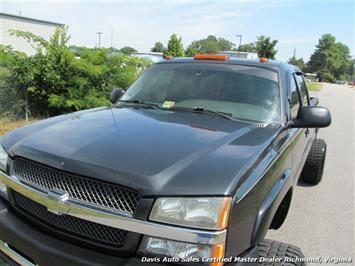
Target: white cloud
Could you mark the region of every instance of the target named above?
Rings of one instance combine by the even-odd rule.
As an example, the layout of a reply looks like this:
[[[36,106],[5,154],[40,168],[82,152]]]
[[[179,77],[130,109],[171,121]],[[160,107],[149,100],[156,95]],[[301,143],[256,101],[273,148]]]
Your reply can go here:
[[[0,1],[0,11],[17,14],[21,11],[22,15],[30,17],[61,22],[69,26],[69,32],[71,36],[71,44],[83,45],[92,47],[98,44],[97,31],[103,32],[102,41],[102,46],[111,46],[111,35],[113,31],[113,42],[117,48],[127,45],[134,47],[141,51],[148,51],[157,40],[166,44],[171,34],[176,33],[182,38],[185,48],[191,41],[200,39],[212,34],[238,43],[237,34],[243,34],[243,43],[255,41],[256,37],[263,34],[279,40],[277,47],[279,51],[278,58],[285,60],[293,54],[293,50],[297,47],[297,54],[306,58],[311,54],[322,32],[331,32],[344,42],[349,43],[353,40],[350,28],[346,27],[352,23],[351,12],[338,16],[349,17],[348,21],[337,22],[340,20],[329,21],[326,11],[337,17],[338,12],[325,5],[319,7],[327,7],[325,13],[316,13],[306,16],[307,12],[292,12],[297,8],[304,11],[308,11],[306,1],[288,0],[282,1],[272,0],[268,1],[254,0],[224,0],[220,1],[196,0],[170,0],[162,1],[154,0],[97,2],[97,0],[88,0],[84,1],[74,0],[46,1],[39,3],[25,0],[6,2]],[[328,29],[334,24],[333,30]],[[302,1],[305,5],[299,5]],[[292,18],[288,19],[288,13]],[[339,7],[334,4],[335,8]]]
[[[147,50],[153,45],[155,41],[161,41],[165,44],[172,33],[176,33],[183,38],[185,46],[193,40],[205,37],[210,34],[214,34],[218,36],[223,36],[230,35],[233,29],[241,31],[246,28],[245,24],[242,20],[255,14],[255,11],[244,10],[236,5],[232,5],[232,8],[227,8],[223,5],[217,4],[200,5],[194,4],[186,6],[180,4],[154,4],[148,5],[128,5],[124,7],[125,13],[118,12],[117,15],[107,16],[102,23],[116,29],[119,36],[119,46],[126,45],[133,45],[141,50]]]

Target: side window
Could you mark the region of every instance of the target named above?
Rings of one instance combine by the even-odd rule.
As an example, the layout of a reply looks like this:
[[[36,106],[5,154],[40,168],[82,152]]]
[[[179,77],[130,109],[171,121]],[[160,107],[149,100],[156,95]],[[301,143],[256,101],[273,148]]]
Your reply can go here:
[[[291,119],[293,119],[297,117],[298,111],[300,105],[300,101],[299,96],[295,79],[292,75],[291,78],[290,83],[291,81],[290,88],[290,94],[291,112]]]
[[[307,89],[306,85],[302,76],[303,75],[296,75],[295,73],[294,77],[295,76],[300,93],[300,94],[302,101],[302,105],[305,106],[309,105],[309,103]]]

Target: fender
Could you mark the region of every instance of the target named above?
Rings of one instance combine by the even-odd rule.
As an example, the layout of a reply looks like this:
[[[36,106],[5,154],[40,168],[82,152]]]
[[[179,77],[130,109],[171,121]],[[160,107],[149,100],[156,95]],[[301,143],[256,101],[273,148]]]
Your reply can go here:
[[[270,226],[274,216],[283,199],[292,186],[293,185],[292,170],[290,169],[286,169],[279,179],[275,183],[271,189],[262,203],[256,218],[256,222],[255,222],[252,236],[251,243],[256,243],[264,238]]]

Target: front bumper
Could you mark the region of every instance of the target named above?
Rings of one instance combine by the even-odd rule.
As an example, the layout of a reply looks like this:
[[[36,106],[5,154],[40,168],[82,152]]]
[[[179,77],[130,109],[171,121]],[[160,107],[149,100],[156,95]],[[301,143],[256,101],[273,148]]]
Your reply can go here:
[[[114,212],[84,204],[80,201],[70,198],[65,200],[55,197],[50,193],[41,191],[32,187],[18,179],[16,176],[6,174],[0,171],[0,181],[13,190],[38,203],[57,213],[62,213],[88,221],[93,222],[112,227],[144,235],[148,235],[154,237],[162,237],[166,239],[199,244],[209,244],[209,245],[225,243],[226,235],[226,230],[215,231],[192,229],[140,220],[123,216]]]
[[[90,266],[103,265],[122,265],[124,266],[139,265],[140,259],[138,258],[121,258],[108,255],[79,247],[51,237],[35,230],[21,220],[7,209],[7,203],[0,199],[0,240],[15,248],[18,252],[30,257],[37,265],[46,266],[46,265],[57,266],[67,265],[70,266],[86,265]]]
[[[18,215],[13,213],[7,202],[0,198],[0,266],[2,257],[7,261],[24,265],[48,265],[52,266],[59,265],[121,265],[125,266],[142,265],[163,265],[163,264],[142,262],[140,257],[121,257],[116,253],[104,254],[96,250],[90,250],[83,247],[74,245],[63,240],[55,238],[33,228],[21,220]],[[83,204],[79,201],[67,197],[65,201],[52,195],[52,192],[39,190],[22,181],[15,176],[6,174],[0,171],[0,181],[13,191],[21,194],[27,198],[44,206],[52,212],[61,213],[92,222],[97,222],[104,225],[144,235],[185,242],[211,245],[225,243],[226,235],[226,229],[218,231],[191,229],[168,225],[122,216],[113,212]],[[245,257],[255,257],[255,249],[251,250],[242,255]]]
[[[6,202],[0,198],[0,239],[3,243],[7,243],[11,247],[15,248],[17,254],[22,254],[30,259],[35,264],[42,266],[50,265],[51,266],[60,266],[64,265],[71,266],[79,266],[83,265],[92,266],[105,265],[109,266],[112,265],[133,266],[144,265],[161,266],[164,264],[150,263],[142,263],[140,258],[136,257],[126,258],[112,256],[76,246],[71,244],[54,238],[35,230],[27,224],[22,221],[8,210]],[[254,248],[241,255],[241,257],[257,257],[257,250]],[[15,261],[2,253],[0,256],[0,265],[2,256],[11,265],[16,265]],[[236,265],[253,265],[251,264],[233,264]]]

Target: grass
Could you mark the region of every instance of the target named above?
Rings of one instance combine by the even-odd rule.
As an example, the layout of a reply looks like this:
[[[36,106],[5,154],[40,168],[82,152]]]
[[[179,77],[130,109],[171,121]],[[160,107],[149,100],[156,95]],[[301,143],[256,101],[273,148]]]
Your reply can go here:
[[[316,82],[306,82],[308,90],[311,91],[320,91],[322,89],[323,85],[322,83]]]
[[[28,121],[24,120],[12,121],[4,120],[0,120],[0,136],[5,134],[17,128],[34,122],[36,120],[30,120]]]

